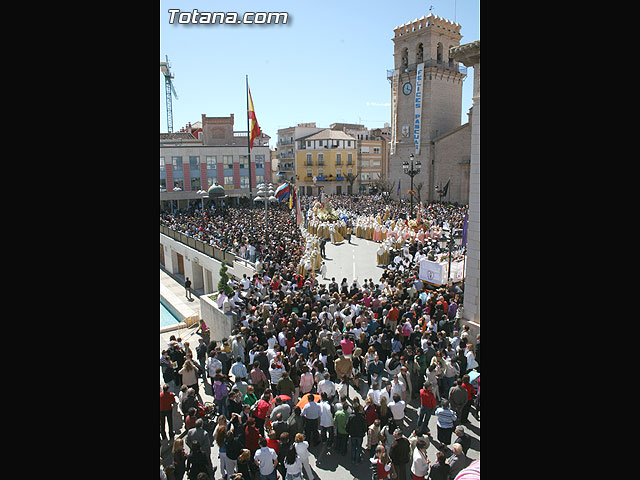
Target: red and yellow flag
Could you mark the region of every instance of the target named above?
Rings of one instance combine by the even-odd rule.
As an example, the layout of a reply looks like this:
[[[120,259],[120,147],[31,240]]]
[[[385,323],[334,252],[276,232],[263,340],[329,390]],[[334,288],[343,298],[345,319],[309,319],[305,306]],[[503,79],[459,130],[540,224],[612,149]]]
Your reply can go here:
[[[250,144],[250,149],[253,148],[254,140],[262,134],[261,130],[256,117],[253,103],[250,91],[248,88],[248,97],[249,109],[248,113],[249,119],[250,124],[249,125],[250,139],[249,146]]]

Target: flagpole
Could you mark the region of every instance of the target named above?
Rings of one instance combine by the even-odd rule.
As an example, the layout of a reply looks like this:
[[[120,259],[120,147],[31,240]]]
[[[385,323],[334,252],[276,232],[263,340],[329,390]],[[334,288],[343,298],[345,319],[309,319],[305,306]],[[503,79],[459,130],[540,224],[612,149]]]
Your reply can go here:
[[[248,157],[249,179],[249,198],[251,202],[252,191],[251,182],[251,134],[250,128],[249,109],[249,94],[248,79],[248,75],[246,75],[246,91],[247,113],[247,137]]]

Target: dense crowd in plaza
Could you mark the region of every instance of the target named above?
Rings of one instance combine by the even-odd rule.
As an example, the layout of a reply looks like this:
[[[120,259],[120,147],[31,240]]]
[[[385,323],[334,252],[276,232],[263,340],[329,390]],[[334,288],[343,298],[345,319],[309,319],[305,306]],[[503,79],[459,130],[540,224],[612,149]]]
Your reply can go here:
[[[161,466],[161,478],[201,480],[277,480],[312,480],[319,477],[309,463],[310,451],[320,445],[353,464],[369,463],[376,479],[452,480],[472,462],[466,455],[472,442],[466,427],[472,414],[479,421],[480,405],[480,337],[471,338],[468,327],[460,325],[463,292],[453,284],[439,288],[426,284],[418,276],[418,261],[439,246],[432,241],[412,242],[392,253],[397,260],[382,271],[380,278],[348,283],[345,278],[322,282],[315,275],[298,273],[295,268],[302,251],[302,237],[290,210],[282,205],[268,210],[269,233],[265,235],[264,208],[229,208],[225,210],[196,210],[161,214],[161,223],[258,263],[254,277],[228,280],[235,294],[219,296],[219,306],[233,318],[235,326],[229,338],[211,342],[203,321],[197,346],[173,337],[162,353],[160,361],[164,382],[161,388],[161,444],[170,442],[173,464]],[[365,215],[378,215],[382,208],[398,219],[408,214],[408,203],[385,201],[382,196],[328,196],[325,200],[349,213],[350,220]],[[435,203],[422,206],[422,220],[451,228],[462,228],[466,207]],[[217,417],[210,419],[203,409],[202,394],[205,390],[213,396]],[[409,420],[409,403],[418,405],[417,419]],[[430,444],[437,446],[437,454],[430,459],[426,452]],[[436,416],[437,432],[429,431],[429,419]],[[218,447],[218,459],[211,459],[212,447]],[[303,212],[312,204],[303,198]],[[181,436],[176,423],[185,425]]]

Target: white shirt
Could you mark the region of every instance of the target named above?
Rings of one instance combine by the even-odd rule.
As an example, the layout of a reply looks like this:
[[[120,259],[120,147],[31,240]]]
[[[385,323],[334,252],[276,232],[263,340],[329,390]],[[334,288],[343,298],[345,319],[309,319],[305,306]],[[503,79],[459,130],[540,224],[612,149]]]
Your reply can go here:
[[[333,415],[331,411],[331,406],[329,402],[324,401],[320,403],[321,414],[320,412],[320,427],[334,427]]]
[[[295,461],[294,464],[287,464],[285,463],[286,468],[286,472],[289,474],[294,475],[298,474],[302,472],[303,465],[301,460],[299,456],[297,456]]]
[[[391,398],[386,388],[385,388],[381,390],[380,391],[379,398],[385,397],[387,401],[387,405],[389,405]]]
[[[259,463],[259,469],[261,474],[266,476],[271,474],[274,470],[274,461],[278,459],[276,452],[272,449],[268,447],[262,447],[258,450],[257,450],[254,456],[254,460]]]
[[[307,441],[302,441],[304,442],[295,442],[295,448],[297,453],[299,457],[302,461],[308,460],[309,456],[308,447],[309,445]]]
[[[272,384],[277,384],[278,382],[282,377],[282,373],[284,370],[284,368],[269,368],[269,372],[271,379]]]
[[[394,420],[401,420],[404,418],[405,414],[404,415],[405,409],[405,402],[401,400],[398,402],[393,402],[393,401],[388,404],[388,406],[392,413]]]
[[[429,464],[426,460],[425,455],[422,454],[418,448],[415,448],[413,455],[413,460],[412,464],[411,471],[415,476],[422,477],[426,476],[429,469]]]
[[[318,393],[321,394],[326,391],[328,397],[330,398],[335,395],[336,391],[335,384],[330,380],[323,380],[318,383]]]
[[[367,396],[371,396],[372,399],[375,405],[378,406],[380,405],[380,399],[381,391],[379,390],[369,389],[368,393],[367,391]]]
[[[397,384],[396,383],[392,383],[390,394],[391,398],[393,398],[393,395],[397,393],[401,398],[406,390],[406,387],[404,383],[400,381],[400,377],[399,375],[399,380]]]

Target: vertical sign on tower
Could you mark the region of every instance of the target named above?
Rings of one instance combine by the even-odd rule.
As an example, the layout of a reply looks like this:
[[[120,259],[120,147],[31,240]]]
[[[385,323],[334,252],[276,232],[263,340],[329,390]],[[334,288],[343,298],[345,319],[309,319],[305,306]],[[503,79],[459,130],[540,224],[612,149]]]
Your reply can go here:
[[[397,108],[398,104],[397,100],[399,79],[399,69],[395,69],[393,74],[392,89],[392,100],[391,111],[392,117],[391,119],[392,123],[391,127],[392,127],[390,151],[390,155],[394,155],[396,147],[397,139]]]
[[[420,152],[421,117],[423,97],[423,85],[424,63],[417,64],[416,73],[416,85],[415,92],[414,111],[413,140],[414,138],[415,153],[417,156]]]

